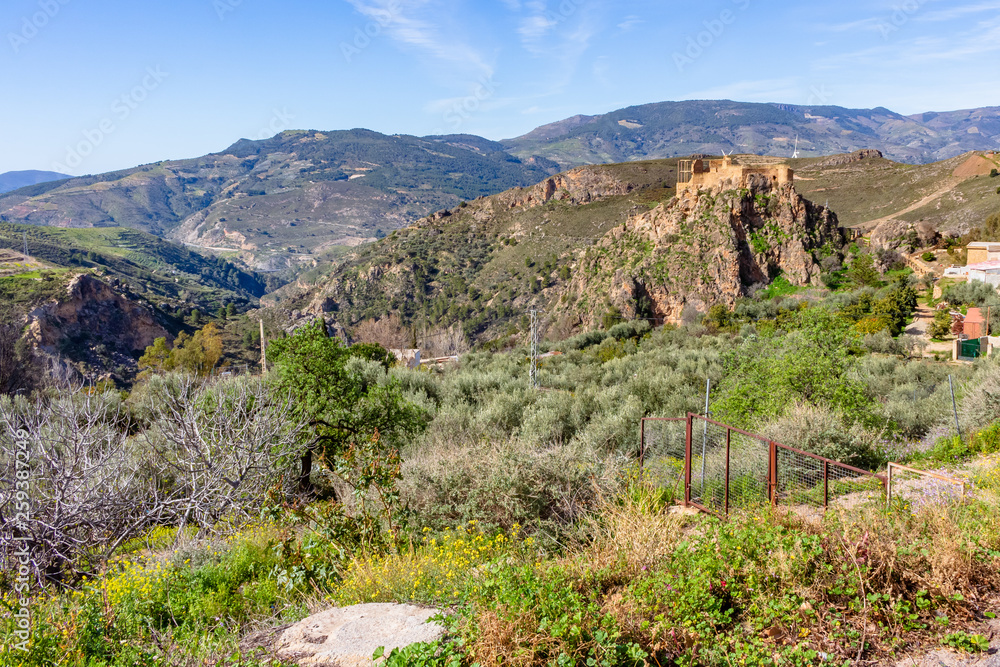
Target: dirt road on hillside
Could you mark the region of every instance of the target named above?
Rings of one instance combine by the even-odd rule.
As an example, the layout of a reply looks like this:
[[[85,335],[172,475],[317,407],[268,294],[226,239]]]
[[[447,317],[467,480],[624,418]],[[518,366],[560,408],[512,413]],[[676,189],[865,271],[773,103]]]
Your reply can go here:
[[[939,189],[907,207],[887,216],[860,224],[857,227],[867,232],[873,230],[880,224],[887,221],[896,219],[901,216],[921,208],[933,202],[952,191],[958,185],[966,179],[956,178],[952,177],[947,180],[945,184]]]

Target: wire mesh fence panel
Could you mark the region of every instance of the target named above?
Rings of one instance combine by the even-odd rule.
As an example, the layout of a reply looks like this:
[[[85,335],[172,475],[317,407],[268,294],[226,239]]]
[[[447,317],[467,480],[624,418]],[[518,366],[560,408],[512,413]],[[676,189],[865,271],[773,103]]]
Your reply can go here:
[[[930,471],[922,471],[891,463],[888,484],[888,496],[892,502],[902,504],[914,512],[923,507],[950,504],[964,500],[966,491],[966,484],[963,480]]]
[[[776,468],[777,478],[775,505],[794,506],[824,507],[826,503],[825,469],[827,465],[823,460],[817,459],[793,450],[776,446],[777,464]]]
[[[721,514],[768,502],[811,514],[816,509],[822,509],[834,504],[851,505],[882,496],[885,490],[883,478],[867,471],[773,442],[763,437],[690,413],[686,420],[687,449],[683,470],[686,482],[685,495],[686,501],[701,509]]]
[[[691,501],[711,511],[725,512],[728,467],[727,440],[728,429],[704,419],[693,420],[691,432],[691,464],[690,468],[691,490]]]
[[[730,509],[744,508],[769,502],[768,483],[769,461],[768,444],[757,438],[748,436],[736,431],[730,431],[730,461],[728,505]]]
[[[642,423],[640,462],[645,478],[659,487],[672,490],[672,497],[677,498],[683,494],[684,466],[686,438],[686,419],[643,418]]]
[[[828,489],[828,506],[849,508],[873,500],[883,500],[885,491],[883,481],[880,477],[840,464],[831,462],[829,466],[827,485]]]

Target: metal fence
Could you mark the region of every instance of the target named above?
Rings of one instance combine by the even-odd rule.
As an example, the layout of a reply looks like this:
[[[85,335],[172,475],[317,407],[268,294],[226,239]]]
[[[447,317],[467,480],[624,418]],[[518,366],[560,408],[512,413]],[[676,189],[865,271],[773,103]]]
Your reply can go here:
[[[675,496],[680,497],[683,491],[686,444],[686,428],[687,420],[683,418],[643,418],[641,422],[640,443],[638,454],[639,462],[647,479],[661,487],[675,489]]]
[[[684,503],[706,512],[727,515],[732,509],[764,503],[796,509],[826,508],[833,504],[848,506],[867,500],[873,493],[884,495],[886,480],[881,476],[849,465],[777,443],[763,436],[739,429],[699,415],[689,414],[685,419],[643,419],[640,452],[640,462],[653,478],[661,483],[676,483],[676,475],[683,475]],[[679,431],[683,428],[683,452]]]

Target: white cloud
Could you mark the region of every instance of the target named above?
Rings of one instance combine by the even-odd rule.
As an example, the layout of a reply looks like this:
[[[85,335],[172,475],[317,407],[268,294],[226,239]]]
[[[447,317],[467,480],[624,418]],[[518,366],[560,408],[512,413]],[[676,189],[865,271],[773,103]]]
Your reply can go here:
[[[916,66],[925,66],[937,63],[950,63],[977,58],[1000,51],[1000,17],[987,21],[981,21],[968,30],[943,36],[919,33],[918,29],[905,24],[892,33],[892,40],[875,46],[833,55],[817,60],[813,65],[818,69],[841,69],[851,67],[875,67],[892,70],[911,70]],[[914,32],[912,36],[908,34],[908,30]]]
[[[948,21],[979,13],[1000,11],[1000,2],[985,2],[977,4],[959,6],[947,9],[939,10],[916,16],[916,20],[931,22],[935,22]]]
[[[404,46],[413,48],[438,61],[447,65],[450,69],[477,76],[493,76],[494,68],[476,48],[464,41],[459,34],[445,34],[440,27],[447,22],[435,20],[434,11],[429,0],[346,0],[356,11],[381,26],[389,37]]]
[[[646,22],[636,15],[628,15],[622,22],[617,25],[617,27],[621,33],[632,31],[631,30],[635,27]]]
[[[542,40],[548,33],[551,29],[557,25],[556,21],[542,14],[538,14],[522,19],[518,31],[526,47],[532,50],[538,49],[536,43]]]

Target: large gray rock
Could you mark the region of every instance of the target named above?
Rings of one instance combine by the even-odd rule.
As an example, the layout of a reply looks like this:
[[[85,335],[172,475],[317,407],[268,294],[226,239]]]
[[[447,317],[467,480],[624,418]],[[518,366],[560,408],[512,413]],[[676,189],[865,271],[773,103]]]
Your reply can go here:
[[[402,648],[415,643],[434,641],[443,635],[444,627],[428,620],[440,610],[409,605],[382,603],[372,603],[331,609],[309,617],[283,630],[274,644],[274,650],[278,658],[293,661],[304,667],[371,667],[373,654],[378,647],[384,647],[387,655],[393,648]]]

